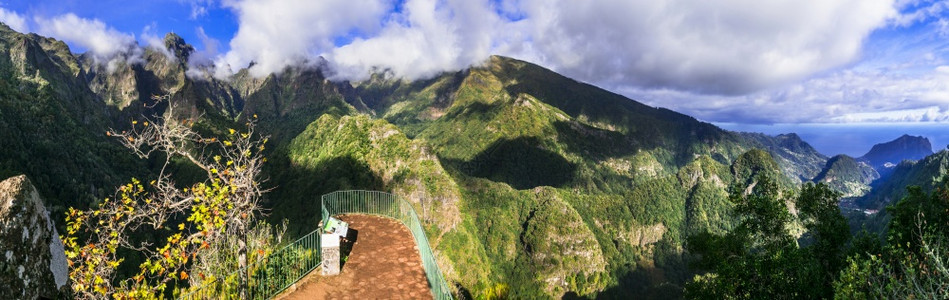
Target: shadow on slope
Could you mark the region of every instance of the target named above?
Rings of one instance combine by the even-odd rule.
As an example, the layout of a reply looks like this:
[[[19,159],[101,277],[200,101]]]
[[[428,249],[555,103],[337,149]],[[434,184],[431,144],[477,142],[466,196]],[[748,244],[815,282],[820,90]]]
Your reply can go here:
[[[383,181],[369,167],[365,162],[347,156],[333,158],[323,162],[313,168],[309,168],[292,164],[284,157],[275,162],[271,167],[270,173],[274,182],[280,182],[281,186],[275,186],[268,196],[266,207],[272,209],[269,218],[271,223],[277,224],[284,219],[291,220],[288,230],[289,237],[299,237],[315,229],[321,218],[321,196],[334,191],[343,190],[383,190]]]
[[[469,176],[483,178],[498,182],[506,183],[516,189],[528,189],[540,186],[562,187],[574,179],[577,167],[559,154],[543,148],[540,140],[535,137],[518,137],[520,138],[499,140],[469,161],[443,159],[443,164],[457,169]]]

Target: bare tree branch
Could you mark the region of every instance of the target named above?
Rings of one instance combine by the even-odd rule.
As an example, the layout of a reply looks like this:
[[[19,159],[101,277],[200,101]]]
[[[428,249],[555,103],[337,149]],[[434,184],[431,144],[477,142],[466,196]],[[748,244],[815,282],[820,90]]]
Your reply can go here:
[[[116,137],[122,145],[144,160],[154,155],[164,155],[164,161],[158,176],[146,184],[133,178],[131,182],[118,188],[112,198],[105,199],[97,208],[87,211],[70,210],[67,217],[67,234],[63,238],[70,264],[70,275],[77,298],[90,299],[117,298],[148,298],[162,295],[168,286],[188,280],[196,267],[208,268],[202,257],[206,255],[220,255],[220,245],[226,241],[237,241],[235,269],[247,265],[247,244],[250,227],[261,214],[261,196],[269,191],[260,187],[262,166],[266,160],[262,155],[267,139],[256,134],[254,119],[247,122],[245,131],[230,129],[221,137],[205,137],[193,130],[194,120],[175,118],[175,103],[170,103],[165,117],[146,118],[142,121],[132,121],[128,131],[109,130],[108,135]],[[185,188],[178,188],[167,169],[174,157],[183,158],[207,174],[206,180]],[[115,278],[117,268],[124,261],[117,249],[129,249],[146,256],[137,275],[130,278]],[[146,231],[168,233],[165,241],[152,241],[132,238],[135,233]],[[158,102],[171,100],[168,96],[152,97]],[[78,242],[80,236],[87,236],[86,242]]]

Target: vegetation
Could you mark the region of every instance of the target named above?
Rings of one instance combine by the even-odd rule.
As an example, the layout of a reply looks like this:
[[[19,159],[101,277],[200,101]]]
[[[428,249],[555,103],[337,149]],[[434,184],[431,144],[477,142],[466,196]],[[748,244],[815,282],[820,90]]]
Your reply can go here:
[[[906,195],[906,187],[913,186],[919,186],[925,192],[930,192],[937,186],[942,175],[949,174],[949,151],[943,150],[934,154],[915,162],[904,161],[896,166],[892,171],[887,180],[876,183],[872,191],[864,197],[860,198],[858,202],[861,206],[876,209],[881,209],[890,204],[894,203]]]
[[[886,238],[886,243],[882,248],[872,244],[868,247],[858,248],[848,260],[839,280],[834,284],[837,299],[889,298],[916,299],[944,299],[949,297],[949,243],[946,239],[949,234],[949,175],[941,180],[939,187],[929,194],[925,193],[918,187],[907,188],[907,196],[894,205],[886,209],[892,216]]]
[[[70,267],[71,287],[78,298],[114,298],[118,299],[155,298],[181,287],[178,282],[198,281],[213,280],[217,266],[209,264],[208,258],[222,255],[222,242],[236,241],[236,253],[223,255],[236,259],[235,269],[246,267],[248,260],[248,236],[260,210],[261,195],[265,192],[259,185],[265,139],[256,137],[253,122],[249,122],[245,133],[231,129],[228,136],[221,140],[204,137],[192,130],[193,120],[177,120],[171,115],[163,120],[133,121],[130,131],[108,132],[142,159],[156,155],[164,159],[163,169],[156,178],[146,184],[135,179],[117,189],[115,198],[106,198],[96,207],[88,211],[70,209],[66,217],[66,234],[62,237]],[[165,170],[175,157],[184,158],[205,173],[207,179],[180,189]],[[135,274],[127,278],[119,277],[118,270],[130,254],[144,257]],[[140,239],[140,233],[162,233],[163,243],[156,237]],[[244,273],[240,282],[248,282]]]
[[[790,213],[784,203],[791,203],[789,193],[782,190],[767,177],[760,177],[752,190],[733,189],[730,199],[736,205],[734,212],[741,220],[738,226],[724,234],[703,233],[690,236],[686,245],[689,251],[699,256],[695,266],[710,272],[695,277],[686,287],[685,297],[698,299],[723,298],[827,298],[850,299],[885,298],[916,299],[941,299],[949,296],[949,260],[946,256],[949,246],[945,238],[949,232],[949,178],[945,176],[939,188],[927,195],[918,187],[908,187],[908,195],[887,210],[892,215],[885,245],[881,246],[875,235],[864,233],[851,239],[846,220],[837,207],[838,193],[823,184],[805,184],[793,201],[798,209],[797,217]],[[795,218],[803,223],[807,232],[797,240],[789,229]]]
[[[742,132],[737,134],[743,139],[745,143],[752,145],[757,148],[766,150],[772,154],[786,176],[796,182],[806,182],[816,177],[829,159],[805,142],[796,133],[780,134],[776,136],[771,136],[760,133],[752,133]]]
[[[770,177],[762,175],[757,177],[753,187],[749,192],[740,186],[731,190],[730,199],[735,205],[735,215],[742,220],[734,229],[724,234],[703,233],[690,236],[686,245],[690,252],[699,255],[696,266],[711,272],[697,276],[685,287],[686,298],[709,299],[736,298],[743,299],[775,297],[780,298],[828,298],[834,294],[827,282],[832,282],[839,272],[843,257],[842,253],[849,239],[849,231],[846,221],[840,213],[836,205],[839,195],[822,184],[808,184],[803,186],[801,192],[795,198],[788,190],[782,190]],[[795,218],[804,224],[809,233],[803,238],[809,245],[800,247],[791,230]],[[797,217],[791,213],[786,203],[795,203],[799,209]]]
[[[60,100],[51,85],[33,85],[7,74],[0,77],[0,138],[3,142],[0,152],[0,177],[4,178],[21,174],[27,174],[46,200],[52,214],[61,216],[68,207],[87,207],[97,199],[105,198],[111,189],[131,177],[142,177],[147,171],[147,161],[136,160],[129,152],[122,150],[121,146],[108,140],[104,133],[106,127],[90,116],[83,116],[83,111]],[[76,102],[88,100],[77,97]]]
[[[254,78],[244,69],[227,81],[190,79],[181,64],[171,62],[156,52],[146,53],[144,65],[123,64],[115,74],[71,54],[62,42],[0,29],[0,49],[11,53],[0,58],[0,176],[27,173],[57,214],[75,206],[68,223],[67,245],[73,255],[74,274],[90,292],[98,287],[118,296],[165,287],[166,297],[174,285],[205,283],[238,265],[240,251],[250,260],[271,250],[283,231],[264,225],[250,231],[251,218],[224,218],[224,228],[192,215],[225,202],[203,202],[184,205],[161,222],[139,216],[166,194],[179,201],[211,195],[240,200],[229,180],[238,162],[226,155],[243,136],[245,120],[257,120],[259,134],[273,137],[266,150],[253,150],[251,157],[270,157],[251,182],[267,192],[255,199],[274,224],[286,218],[288,239],[310,231],[319,221],[319,195],[341,189],[387,190],[407,198],[419,212],[441,268],[460,294],[477,298],[556,298],[573,296],[615,298],[679,298],[684,296],[763,297],[767,295],[814,297],[876,295],[862,282],[880,282],[882,286],[912,283],[937,270],[946,246],[938,234],[907,230],[901,236],[921,236],[910,250],[878,242],[873,232],[850,239],[834,204],[838,196],[821,184],[798,185],[814,178],[828,160],[794,135],[770,136],[732,133],[663,108],[651,107],[518,60],[494,56],[481,66],[413,82],[382,73],[356,84],[329,82],[319,69],[294,68],[263,78]],[[945,151],[917,163],[898,166],[890,179],[880,182],[863,201],[881,206],[903,197],[905,185],[921,185],[918,200],[932,190],[946,165]],[[182,117],[148,125],[180,125],[197,134],[187,142],[160,149],[141,160],[121,147],[140,142],[144,122],[131,124],[129,115],[168,113]],[[194,50],[177,37],[169,35],[165,43],[179,59]],[[147,94],[168,89],[176,109],[147,101]],[[224,230],[248,229],[245,246]],[[124,220],[102,228],[96,234],[98,220],[111,216]],[[918,204],[889,211],[913,217]],[[143,248],[152,249],[141,256],[120,248]],[[893,217],[901,224],[916,224],[913,218]],[[83,261],[91,253],[106,257],[100,261]],[[102,134],[109,127],[118,128],[111,139]],[[175,250],[193,255],[187,259],[172,255]],[[119,236],[101,235],[107,229],[118,230]],[[218,234],[205,237],[198,226]],[[135,280],[145,262],[150,269]],[[129,178],[150,178],[145,180],[123,184]],[[723,255],[723,264],[710,258]],[[124,186],[112,196],[111,188]]]
[[[844,197],[857,197],[862,196],[870,191],[870,184],[880,177],[879,173],[870,166],[864,162],[860,162],[849,156],[841,154],[833,157],[828,160],[827,164],[824,168],[813,180],[815,182],[822,182],[828,185],[832,188],[842,193]]]

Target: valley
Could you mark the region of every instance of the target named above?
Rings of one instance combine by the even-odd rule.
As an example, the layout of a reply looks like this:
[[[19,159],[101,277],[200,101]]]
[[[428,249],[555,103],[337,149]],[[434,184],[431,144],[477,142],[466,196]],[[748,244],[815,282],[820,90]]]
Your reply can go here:
[[[126,130],[143,118],[161,119],[171,108],[182,119],[207,136],[225,136],[229,128],[241,128],[249,120],[256,120],[261,136],[269,136],[264,173],[266,220],[273,225],[288,220],[287,241],[305,234],[320,222],[320,195],[339,190],[380,190],[403,196],[417,211],[443,273],[459,297],[489,298],[488,293],[504,285],[507,297],[524,299],[577,297],[670,299],[686,297],[686,286],[708,269],[694,267],[699,255],[689,252],[689,238],[704,234],[725,235],[746,223],[731,195],[754,190],[764,176],[772,179],[785,200],[809,183],[823,183],[838,193],[853,232],[861,225],[879,237],[885,234],[887,208],[905,197],[907,186],[918,186],[926,193],[937,191],[949,165],[947,150],[934,152],[928,138],[907,136],[875,146],[861,157],[820,153],[795,133],[775,135],[729,131],[669,109],[650,106],[522,60],[493,55],[482,64],[413,81],[381,71],[360,82],[330,80],[325,67],[291,67],[263,77],[253,77],[246,68],[223,80],[194,70],[186,63],[195,49],[175,33],[163,37],[165,51],[145,46],[141,62],[123,61],[103,65],[90,56],[73,54],[64,42],[0,26],[0,167],[0,179],[25,174],[35,185],[60,233],[68,207],[88,208],[98,204],[131,178],[152,179],[162,172],[162,156],[138,160],[105,132]],[[807,245],[809,227],[793,201],[778,203],[789,214],[788,231],[794,246]],[[171,171],[177,184],[197,183],[204,174],[184,161],[175,161]],[[168,95],[168,102],[155,102],[152,95]]]

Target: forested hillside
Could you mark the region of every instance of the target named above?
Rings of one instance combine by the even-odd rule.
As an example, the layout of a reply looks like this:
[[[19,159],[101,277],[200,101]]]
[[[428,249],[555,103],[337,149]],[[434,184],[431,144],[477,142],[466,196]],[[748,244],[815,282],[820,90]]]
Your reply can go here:
[[[815,177],[850,180],[852,165],[822,171],[828,159],[794,134],[774,137],[730,132],[668,109],[652,107],[520,60],[496,56],[478,66],[412,82],[381,72],[362,82],[332,82],[319,67],[286,68],[283,72],[256,79],[245,69],[225,80],[188,73],[187,59],[194,49],[172,33],[164,38],[166,50],[146,48],[140,62],[121,61],[108,67],[87,56],[73,55],[62,42],[0,28],[0,161],[0,178],[24,173],[33,179],[61,227],[64,207],[92,205],[132,177],[147,179],[157,176],[156,155],[145,161],[133,159],[105,130],[129,128],[131,122],[166,113],[170,106],[204,135],[219,135],[254,118],[261,133],[271,137],[266,152],[266,203],[271,224],[289,220],[291,239],[312,229],[319,221],[319,195],[341,189],[385,190],[407,198],[421,215],[442,270],[460,295],[484,298],[500,294],[513,298],[607,297],[678,298],[699,270],[690,265],[697,258],[687,250],[688,237],[703,234],[727,235],[744,221],[731,194],[751,193],[764,176],[788,194]],[[192,180],[194,169],[182,162],[172,170],[180,182]],[[804,221],[788,222],[789,235],[798,238],[807,230]],[[796,203],[783,197],[779,208],[796,216]],[[909,166],[899,166],[893,174],[912,173]],[[152,95],[168,95],[168,102],[154,102]],[[931,165],[928,158],[916,165]]]

